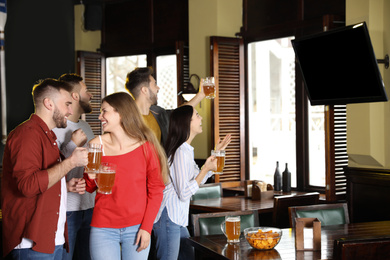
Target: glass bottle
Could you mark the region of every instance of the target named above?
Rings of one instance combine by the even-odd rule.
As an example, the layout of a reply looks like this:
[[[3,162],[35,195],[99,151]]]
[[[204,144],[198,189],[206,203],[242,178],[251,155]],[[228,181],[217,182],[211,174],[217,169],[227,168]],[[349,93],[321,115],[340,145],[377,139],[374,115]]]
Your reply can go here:
[[[286,162],[286,166],[285,170],[282,175],[283,175],[283,181],[282,179],[283,187],[283,191],[286,192],[290,192],[291,190],[291,173],[288,169],[288,165]]]
[[[277,160],[276,165],[276,167],[274,175],[274,190],[277,191],[281,191],[282,187],[282,176],[279,170],[279,163]]]

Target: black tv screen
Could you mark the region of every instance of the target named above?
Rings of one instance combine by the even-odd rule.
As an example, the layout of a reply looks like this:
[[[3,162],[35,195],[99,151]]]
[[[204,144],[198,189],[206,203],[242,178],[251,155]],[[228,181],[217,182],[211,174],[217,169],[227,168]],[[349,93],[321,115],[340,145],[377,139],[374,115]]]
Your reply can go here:
[[[347,26],[337,29],[299,38],[292,40],[292,45],[302,73],[306,89],[311,105],[330,105],[354,103],[373,102],[388,101],[384,85],[372,45],[367,27],[365,22],[359,24]]]

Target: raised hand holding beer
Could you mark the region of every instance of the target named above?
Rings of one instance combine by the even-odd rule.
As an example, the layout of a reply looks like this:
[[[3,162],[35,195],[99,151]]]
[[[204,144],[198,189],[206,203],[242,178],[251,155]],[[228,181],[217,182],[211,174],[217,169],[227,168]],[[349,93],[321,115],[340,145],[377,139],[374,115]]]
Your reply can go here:
[[[203,90],[206,98],[209,99],[214,99],[216,95],[216,92],[215,81],[214,77],[206,77],[203,81]]]

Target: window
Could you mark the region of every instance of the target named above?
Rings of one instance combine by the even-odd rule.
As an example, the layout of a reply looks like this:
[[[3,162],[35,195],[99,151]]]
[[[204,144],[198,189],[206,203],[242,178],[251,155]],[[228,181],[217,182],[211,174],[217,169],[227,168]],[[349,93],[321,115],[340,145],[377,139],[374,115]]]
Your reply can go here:
[[[157,73],[156,77],[157,83],[160,88],[158,95],[158,105],[167,109],[172,109],[177,107],[177,87],[176,64],[176,55],[163,55],[157,57]],[[128,73],[138,67],[147,67],[147,55],[135,55],[133,56],[127,56],[107,58],[107,69],[106,67],[107,75],[107,95],[117,92],[126,91],[125,87],[126,77]]]
[[[147,62],[146,59],[147,55],[136,55],[132,56],[127,56],[106,58],[107,69],[106,67],[107,75],[106,74],[107,82],[107,95],[117,92],[126,92],[125,86],[127,74],[133,70],[138,67],[146,67]]]
[[[157,57],[156,61],[157,73],[157,84],[160,89],[158,95],[158,105],[166,109],[173,109],[177,107],[177,82],[176,55],[162,55]]]
[[[309,132],[308,130],[309,138],[309,186],[316,186],[325,187],[325,149],[325,128],[324,130],[325,121],[324,106],[308,106],[309,114]]]
[[[297,132],[296,119],[296,102],[295,55],[291,44],[292,36],[278,39],[249,43],[248,48],[248,62],[249,138],[250,179],[259,179],[273,184],[273,175],[275,171],[276,161],[279,161],[279,171],[284,172],[286,162],[292,175],[292,187],[297,187],[297,169],[296,165],[297,157],[297,135],[303,134]],[[324,106],[309,107],[308,119],[309,169],[309,185],[325,187],[325,143],[324,120]]]
[[[249,137],[250,179],[258,179],[273,184],[273,175],[275,171],[276,161],[279,161],[280,172],[284,171],[285,163],[288,163],[288,167],[292,174],[292,187],[296,187],[296,142],[295,137],[296,133],[295,126],[295,56],[290,42],[291,38],[283,38],[279,39],[251,43],[248,47],[248,55],[249,119]]]

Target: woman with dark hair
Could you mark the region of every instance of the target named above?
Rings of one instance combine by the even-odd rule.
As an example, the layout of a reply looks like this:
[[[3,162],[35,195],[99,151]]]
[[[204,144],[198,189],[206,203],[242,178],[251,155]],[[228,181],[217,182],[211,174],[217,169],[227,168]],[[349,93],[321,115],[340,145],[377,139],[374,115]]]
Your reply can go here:
[[[101,113],[99,117],[102,123],[104,134],[91,140],[90,143],[103,143],[103,154],[101,162],[113,163],[117,165],[114,185],[112,189],[112,194],[108,195],[97,193],[95,201],[95,206],[91,223],[90,250],[92,259],[147,259],[150,247],[150,236],[154,220],[158,212],[163,196],[164,183],[169,182],[167,160],[165,153],[154,134],[144,123],[133,98],[128,93],[120,92],[105,97],[102,101]],[[95,174],[85,174],[88,192],[96,191]]]
[[[189,205],[191,197],[199,189],[199,185],[205,183],[207,179],[213,175],[212,171],[217,169],[217,162],[214,155],[209,157],[201,169],[199,169],[194,160],[194,149],[190,144],[196,135],[202,133],[202,118],[192,106],[184,105],[172,111],[170,119],[168,138],[165,147],[169,165],[171,182],[164,188],[164,198],[153,227],[153,231],[156,237],[156,244],[157,258],[166,260],[171,259],[182,259],[189,260],[194,258],[193,249],[185,243],[184,239],[190,236],[187,228],[188,224]],[[224,150],[230,142],[231,138],[230,134],[225,137],[223,141],[217,143],[216,150]]]

